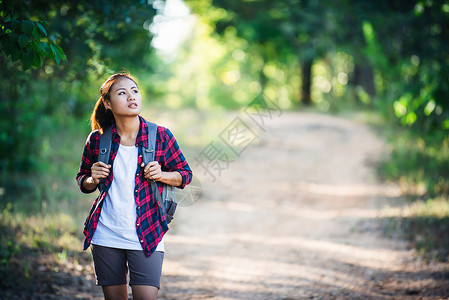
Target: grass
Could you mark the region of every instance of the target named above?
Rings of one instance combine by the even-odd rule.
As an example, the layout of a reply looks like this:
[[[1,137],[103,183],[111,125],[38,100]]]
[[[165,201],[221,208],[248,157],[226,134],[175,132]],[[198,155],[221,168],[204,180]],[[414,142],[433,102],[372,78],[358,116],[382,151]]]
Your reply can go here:
[[[18,281],[29,280],[33,280],[32,274],[37,272],[31,267],[34,266],[39,257],[43,255],[55,255],[56,262],[67,258],[67,252],[78,256],[81,252],[82,241],[78,226],[75,222],[73,217],[66,213],[59,213],[45,214],[39,213],[32,216],[19,212],[12,212],[12,204],[8,204],[3,210],[0,215],[0,277],[2,280],[0,286],[7,287],[14,284]]]
[[[449,136],[443,132],[420,134],[418,131],[390,129],[386,133],[391,149],[391,156],[380,165],[380,174],[387,180],[393,180],[400,183],[404,190],[413,194],[427,195],[431,197],[435,197],[449,194]]]
[[[410,246],[414,249],[425,259],[429,261],[449,262],[449,199],[441,197],[427,200],[413,200],[408,202],[402,209],[399,215],[393,217],[389,217],[385,227],[388,235],[392,235],[397,232],[410,242]]]
[[[383,180],[397,182],[402,189],[406,202],[399,215],[389,218],[386,228],[390,235],[393,231],[399,232],[421,256],[430,261],[434,260],[445,262],[449,261],[449,137],[443,132],[439,132],[423,134],[417,129],[405,129],[392,126],[381,129],[386,137],[390,148],[390,155],[378,166],[378,173]]]
[[[75,251],[80,248],[76,246],[79,241],[81,236],[78,232],[78,227],[73,217],[66,213],[38,214],[31,216],[18,212],[11,212],[11,205],[7,205],[0,215],[0,228],[2,234],[0,239],[0,243],[2,250],[7,249],[12,249],[11,254],[14,254],[16,250],[25,249],[34,249],[45,252],[65,249],[69,251]]]

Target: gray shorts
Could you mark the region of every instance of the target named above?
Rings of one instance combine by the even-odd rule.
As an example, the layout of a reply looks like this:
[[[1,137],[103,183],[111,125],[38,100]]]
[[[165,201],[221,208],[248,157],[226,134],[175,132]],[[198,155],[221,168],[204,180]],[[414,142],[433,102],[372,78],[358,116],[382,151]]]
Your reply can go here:
[[[130,280],[129,285],[146,285],[160,287],[160,282],[164,252],[155,251],[147,258],[141,250],[130,250],[113,248],[96,245],[92,245],[92,253],[94,264],[97,285],[101,286],[120,285],[127,283],[127,275],[129,267]]]

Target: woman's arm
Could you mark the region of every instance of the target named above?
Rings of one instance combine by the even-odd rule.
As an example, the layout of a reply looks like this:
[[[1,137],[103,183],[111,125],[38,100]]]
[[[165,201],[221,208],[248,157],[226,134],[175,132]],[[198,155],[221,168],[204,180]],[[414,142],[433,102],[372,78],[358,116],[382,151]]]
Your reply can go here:
[[[99,135],[98,131],[91,132],[86,141],[83,153],[79,170],[76,177],[78,184],[80,188],[83,193],[91,193],[95,191],[97,186],[100,182],[100,178],[106,178],[110,171],[110,166],[98,161],[98,152],[100,135]]]
[[[172,171],[174,172],[161,172],[161,177],[160,181],[166,184],[174,186],[180,186],[182,183],[182,178],[181,174],[177,171]]]
[[[77,182],[80,188],[81,192],[86,193],[91,193],[95,191],[95,187],[89,183],[91,181],[87,179],[92,176],[91,171],[92,166],[95,161],[94,152],[93,148],[91,144],[95,139],[96,132],[91,132],[88,137],[87,137],[82,156],[81,161],[80,167],[76,177]]]

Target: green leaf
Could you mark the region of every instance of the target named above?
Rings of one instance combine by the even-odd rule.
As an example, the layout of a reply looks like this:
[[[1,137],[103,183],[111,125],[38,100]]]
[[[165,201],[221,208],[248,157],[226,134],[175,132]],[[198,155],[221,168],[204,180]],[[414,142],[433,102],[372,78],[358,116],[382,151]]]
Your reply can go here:
[[[413,112],[408,112],[406,116],[401,119],[406,125],[412,125],[417,119],[417,115]]]
[[[434,99],[430,100],[427,104],[424,109],[424,112],[427,117],[430,116],[430,115],[434,110],[436,106],[436,104],[434,100],[432,100]]]
[[[23,54],[19,51],[15,51],[11,53],[11,60],[14,62],[20,59],[21,58],[21,54]]]
[[[18,39],[19,45],[21,48],[25,48],[26,44],[27,45],[29,41],[29,37],[25,35],[21,34]]]
[[[27,20],[23,20],[22,23],[22,31],[29,35],[32,35],[32,33],[34,26],[33,22]]]
[[[11,23],[11,28],[14,30],[12,31],[18,30],[21,26],[21,22],[16,20],[13,20]]]
[[[51,51],[50,56],[50,57],[55,59],[57,54],[57,50],[53,44],[48,44]]]
[[[32,34],[34,38],[40,40],[41,36],[37,26],[34,26],[33,29]]]
[[[39,47],[38,45],[38,50],[41,51],[47,55],[49,55],[51,50],[50,49],[47,43],[43,42],[40,42]]]
[[[37,51],[38,47],[40,43],[38,40],[34,39],[31,40],[31,45],[28,47],[34,50],[35,51]]]
[[[443,123],[443,128],[445,129],[449,129],[449,119],[446,119]]]
[[[38,68],[40,67],[42,62],[41,63],[41,59],[38,53],[37,52],[33,52],[33,56],[32,57],[33,59],[32,64],[34,67]]]
[[[59,57],[62,59],[60,60],[65,60],[66,62],[67,58],[62,48],[56,45],[53,46],[57,49],[57,50],[59,54]]]
[[[26,70],[30,68],[32,64],[32,54],[29,52],[22,54],[22,62],[24,70]]]
[[[53,57],[56,61],[56,62],[58,66],[60,62],[60,58],[59,53],[55,45],[50,44],[50,48],[52,52],[53,56]]]
[[[405,104],[404,106],[404,102],[400,101],[395,101],[393,104],[394,111],[396,116],[399,118],[403,116],[407,113],[407,109]]]
[[[7,38],[5,39],[3,39],[1,44],[3,52],[4,52],[6,56],[12,55],[14,53],[19,53],[19,51],[15,51],[14,48],[15,48],[11,39]]]
[[[42,22],[36,22],[36,24],[39,29],[43,34],[45,36],[47,36],[47,33],[44,26],[40,23]]]

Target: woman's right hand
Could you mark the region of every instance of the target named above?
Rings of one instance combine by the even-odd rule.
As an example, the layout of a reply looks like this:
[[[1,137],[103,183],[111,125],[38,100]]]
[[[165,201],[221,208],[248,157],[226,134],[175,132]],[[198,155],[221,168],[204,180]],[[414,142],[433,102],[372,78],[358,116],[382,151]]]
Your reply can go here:
[[[109,175],[111,166],[99,161],[99,162],[94,163],[91,168],[91,176],[95,184],[97,185],[100,183],[100,179],[102,178],[106,178]]]

